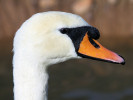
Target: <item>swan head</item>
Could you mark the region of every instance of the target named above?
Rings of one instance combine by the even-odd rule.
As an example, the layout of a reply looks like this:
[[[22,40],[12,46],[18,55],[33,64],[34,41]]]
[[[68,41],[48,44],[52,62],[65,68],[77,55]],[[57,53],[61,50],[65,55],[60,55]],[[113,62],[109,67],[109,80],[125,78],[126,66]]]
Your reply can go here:
[[[79,16],[74,14],[62,12],[56,12],[53,11],[49,12],[39,13],[34,15],[26,21],[24,22],[20,28],[16,33],[14,41],[14,52],[18,54],[29,58],[30,59],[34,59],[42,61],[42,62],[45,61],[48,65],[67,60],[71,58],[91,58],[116,63],[120,63],[124,64],[124,59],[113,52],[106,49],[100,44],[96,41],[100,36],[100,34],[98,30],[90,25],[83,19]]]

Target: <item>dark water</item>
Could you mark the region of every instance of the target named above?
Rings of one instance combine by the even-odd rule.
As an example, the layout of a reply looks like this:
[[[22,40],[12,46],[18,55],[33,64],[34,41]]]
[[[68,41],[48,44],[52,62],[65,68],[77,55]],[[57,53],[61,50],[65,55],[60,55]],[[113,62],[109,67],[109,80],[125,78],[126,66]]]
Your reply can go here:
[[[93,91],[82,89],[72,91],[63,95],[63,98],[69,98],[67,99],[71,98],[75,99],[82,98],[86,98],[86,100],[120,100],[125,97],[128,96],[130,96],[130,99],[133,99],[133,88],[128,88],[130,89],[125,89],[125,90],[112,93],[103,92],[99,92]]]
[[[122,45],[117,46],[113,46],[108,42],[107,41],[105,45],[108,47],[111,45],[111,49],[123,55],[123,56],[126,60],[126,65],[121,65],[108,63],[104,62],[85,59],[77,60],[70,60],[63,63],[57,64],[52,66],[48,68],[49,75],[50,75],[48,92],[48,96],[49,100],[133,100],[133,42],[127,42],[126,40],[126,43]],[[1,54],[0,59],[0,100],[13,100],[13,92],[12,87],[13,89],[12,74],[12,56],[11,52],[7,54]]]

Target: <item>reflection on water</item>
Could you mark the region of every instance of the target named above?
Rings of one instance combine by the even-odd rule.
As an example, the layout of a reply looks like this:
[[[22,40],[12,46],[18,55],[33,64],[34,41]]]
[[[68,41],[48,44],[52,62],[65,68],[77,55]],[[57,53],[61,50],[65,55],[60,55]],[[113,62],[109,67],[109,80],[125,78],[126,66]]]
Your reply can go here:
[[[127,96],[131,96],[130,99],[131,100],[132,99],[133,100],[133,88],[130,88],[122,91],[111,93],[97,92],[83,89],[71,91],[72,92],[66,93],[63,95],[63,98],[71,99],[70,98],[75,100],[79,98],[86,98],[86,100],[123,100],[121,99]]]

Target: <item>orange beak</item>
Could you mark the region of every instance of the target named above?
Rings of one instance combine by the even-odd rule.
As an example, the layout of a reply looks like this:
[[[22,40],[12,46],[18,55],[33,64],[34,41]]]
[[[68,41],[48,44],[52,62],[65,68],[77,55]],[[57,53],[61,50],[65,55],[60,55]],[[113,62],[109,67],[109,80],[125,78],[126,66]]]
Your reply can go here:
[[[90,38],[89,40],[87,33],[86,34],[83,38],[83,39],[80,44],[78,52],[79,56],[85,57],[85,58],[87,57],[100,60],[110,62],[122,64],[126,64],[125,63],[124,59],[117,54],[105,48],[99,43],[95,40],[94,40]]]

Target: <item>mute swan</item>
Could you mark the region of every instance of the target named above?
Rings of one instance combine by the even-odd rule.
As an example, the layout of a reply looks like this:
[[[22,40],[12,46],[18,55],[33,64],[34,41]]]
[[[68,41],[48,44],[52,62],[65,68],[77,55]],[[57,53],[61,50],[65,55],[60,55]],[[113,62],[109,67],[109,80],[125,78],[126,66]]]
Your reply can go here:
[[[34,15],[22,24],[22,25],[16,33],[14,40],[13,49],[14,53],[13,60],[13,66],[14,88],[14,100],[47,100],[47,93],[46,87],[47,89],[48,75],[46,69],[48,66],[53,64],[65,61],[71,58],[83,58],[81,57],[88,58],[98,59],[100,60],[107,61],[115,63],[119,63],[124,64],[124,59],[113,52],[106,49],[100,44],[96,41],[100,36],[99,31],[95,28],[90,25],[79,16],[74,14],[62,12],[50,11],[49,12],[39,13]]]

